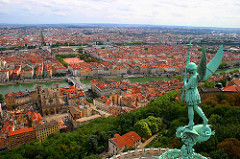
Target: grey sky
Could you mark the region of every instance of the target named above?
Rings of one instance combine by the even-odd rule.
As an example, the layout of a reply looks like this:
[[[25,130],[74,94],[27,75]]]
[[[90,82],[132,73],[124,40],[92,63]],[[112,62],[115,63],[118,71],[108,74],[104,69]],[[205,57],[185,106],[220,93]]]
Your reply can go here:
[[[231,27],[240,28],[240,0],[0,0],[0,23],[41,24],[68,23],[108,23],[131,24],[145,24],[168,25],[193,26],[218,27]]]

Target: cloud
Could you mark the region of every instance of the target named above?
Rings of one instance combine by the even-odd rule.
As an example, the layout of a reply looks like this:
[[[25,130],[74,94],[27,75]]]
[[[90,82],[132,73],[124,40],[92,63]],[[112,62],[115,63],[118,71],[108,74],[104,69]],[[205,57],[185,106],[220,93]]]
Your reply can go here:
[[[186,0],[182,1],[176,0],[130,0],[70,0],[42,0],[38,1],[34,0],[0,0],[0,6],[3,8],[5,15],[0,15],[1,23],[17,23],[22,16],[29,17],[20,22],[23,23],[61,23],[61,21],[64,23],[110,23],[139,24],[173,25],[201,26],[222,27],[240,27],[240,15],[239,2],[224,0]]]

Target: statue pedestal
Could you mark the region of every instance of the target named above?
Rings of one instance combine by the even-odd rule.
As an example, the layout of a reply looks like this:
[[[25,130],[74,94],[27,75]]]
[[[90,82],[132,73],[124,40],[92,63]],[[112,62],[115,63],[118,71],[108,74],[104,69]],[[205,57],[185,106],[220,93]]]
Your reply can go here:
[[[199,154],[195,153],[193,147],[197,142],[200,143],[209,139],[211,135],[214,135],[214,130],[213,132],[210,128],[210,125],[206,125],[201,124],[193,126],[193,129],[191,129],[187,126],[182,126],[177,128],[176,136],[181,139],[182,142],[184,143],[180,150],[178,149],[170,150],[164,153],[160,156],[154,158],[165,159],[207,159],[207,158],[202,156]]]

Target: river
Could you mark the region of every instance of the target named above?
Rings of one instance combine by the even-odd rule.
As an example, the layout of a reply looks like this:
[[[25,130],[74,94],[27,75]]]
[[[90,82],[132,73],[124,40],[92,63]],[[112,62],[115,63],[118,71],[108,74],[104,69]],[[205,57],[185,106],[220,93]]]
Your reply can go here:
[[[55,83],[59,83],[60,85],[60,87],[65,87],[71,85],[65,81],[59,81],[57,82],[53,82],[39,83],[34,83],[16,84],[12,84],[0,86],[0,94],[4,94],[3,95],[14,92],[21,91],[30,90],[34,90],[38,84],[41,84],[43,88],[49,87],[53,87],[53,84]],[[172,79],[168,77],[163,77],[159,76],[161,77],[136,77],[128,78],[129,81],[133,83],[134,82],[144,83],[149,81],[160,80],[168,80]],[[225,72],[229,72],[235,70],[240,70],[240,66],[239,68],[233,68],[221,70],[216,71],[216,73]],[[91,80],[89,79],[84,79],[80,81],[85,84],[88,87],[92,86],[91,85]],[[112,78],[115,80],[119,81],[122,79],[120,78]],[[106,79],[99,79],[102,80],[108,80]]]
[[[32,83],[16,84],[0,85],[0,94],[4,94],[3,95],[14,92],[30,90],[34,90],[38,84],[41,84],[42,86],[42,88],[50,87],[54,87],[53,86],[54,83],[59,83],[60,87],[65,87],[71,85],[65,81],[56,81],[58,82],[53,82],[39,83]],[[138,77],[136,78],[129,78],[129,81],[132,82],[137,82],[142,83],[150,81],[159,80],[170,80],[170,78],[166,77]],[[84,79],[80,81],[85,84],[86,84],[86,86],[90,88],[91,84],[91,80],[89,79]],[[120,78],[114,78],[114,80],[119,81],[122,79]],[[106,79],[99,79],[102,80],[108,80]]]
[[[42,88],[50,87],[54,87],[53,86],[54,83],[59,83],[60,87],[64,87],[69,86],[69,85],[70,84],[65,81],[57,81],[59,82],[54,82],[40,83],[31,83],[17,84],[1,85],[0,88],[0,94],[4,94],[3,95],[14,92],[23,91],[30,90],[34,90],[38,84],[41,84],[42,86]]]

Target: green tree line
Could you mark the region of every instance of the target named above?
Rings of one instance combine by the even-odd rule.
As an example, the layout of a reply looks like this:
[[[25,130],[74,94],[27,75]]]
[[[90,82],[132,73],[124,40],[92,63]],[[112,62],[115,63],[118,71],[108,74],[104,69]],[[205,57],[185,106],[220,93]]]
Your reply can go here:
[[[127,45],[125,46],[134,45],[156,45],[160,43],[154,43],[140,42],[116,42],[115,45],[122,46]]]
[[[90,55],[84,52],[83,49],[83,47],[82,49],[81,47],[76,50],[80,53],[79,56],[80,59],[86,62],[98,62],[98,63],[101,61],[95,58],[91,57],[90,56]]]
[[[55,47],[64,46],[85,46],[89,44],[85,43],[81,43],[67,42],[64,43],[56,42],[56,44],[52,44],[51,47]]]
[[[212,54],[216,54],[217,52],[217,50],[215,49],[206,49],[206,52]],[[198,51],[202,51],[202,48],[199,48]]]
[[[41,44],[42,46],[46,46],[46,41],[45,43],[44,37],[42,31],[40,32],[41,40]]]

